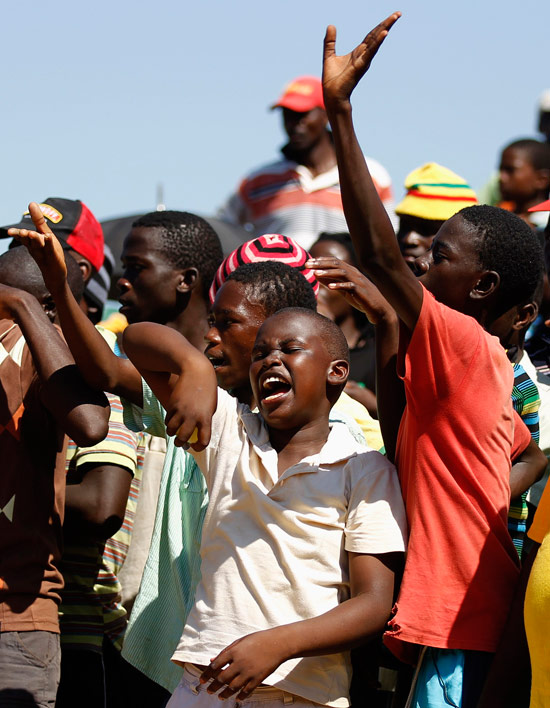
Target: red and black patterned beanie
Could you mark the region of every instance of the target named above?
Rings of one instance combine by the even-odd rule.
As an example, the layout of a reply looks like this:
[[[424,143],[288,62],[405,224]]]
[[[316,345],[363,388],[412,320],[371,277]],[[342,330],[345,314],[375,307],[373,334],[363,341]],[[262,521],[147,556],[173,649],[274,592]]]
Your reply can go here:
[[[219,289],[229,275],[240,266],[249,263],[265,261],[278,261],[298,269],[311,285],[317,297],[320,286],[312,270],[304,266],[305,262],[312,256],[291,238],[280,234],[265,234],[257,238],[245,242],[224,259],[217,271],[209,291],[209,300],[212,304]]]

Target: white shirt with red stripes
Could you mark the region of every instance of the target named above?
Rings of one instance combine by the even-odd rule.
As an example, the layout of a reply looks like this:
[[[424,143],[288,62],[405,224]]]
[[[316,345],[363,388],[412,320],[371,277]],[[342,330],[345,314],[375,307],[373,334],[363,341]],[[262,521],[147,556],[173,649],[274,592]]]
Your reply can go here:
[[[267,233],[278,233],[292,238],[303,247],[307,249],[315,242],[321,232],[337,232],[348,231],[341,198],[337,165],[325,172],[314,177],[308,168],[291,160],[283,159],[263,167],[252,173],[241,182],[238,190],[219,211],[217,216],[227,222],[244,226],[251,232],[251,238]],[[394,206],[391,179],[386,169],[374,159],[366,158],[368,167],[379,195],[395,227]]]

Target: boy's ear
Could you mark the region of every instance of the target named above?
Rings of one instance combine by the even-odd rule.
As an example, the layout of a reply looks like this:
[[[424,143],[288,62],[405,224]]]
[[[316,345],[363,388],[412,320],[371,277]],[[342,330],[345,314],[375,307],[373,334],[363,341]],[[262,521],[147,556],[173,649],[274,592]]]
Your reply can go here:
[[[513,323],[512,328],[517,331],[522,331],[528,328],[532,322],[536,319],[539,309],[538,304],[532,302],[518,307],[516,316]]]
[[[536,170],[536,185],[537,189],[547,191],[550,187],[550,170],[543,168]]]
[[[345,360],[336,360],[331,362],[327,377],[327,382],[332,385],[336,386],[345,384],[349,375],[349,363]]]
[[[481,277],[471,290],[470,295],[473,299],[483,299],[493,294],[500,284],[500,275],[494,271],[485,271]]]
[[[199,272],[197,268],[192,267],[181,271],[178,276],[177,285],[177,292],[188,292],[195,288],[199,280]]]

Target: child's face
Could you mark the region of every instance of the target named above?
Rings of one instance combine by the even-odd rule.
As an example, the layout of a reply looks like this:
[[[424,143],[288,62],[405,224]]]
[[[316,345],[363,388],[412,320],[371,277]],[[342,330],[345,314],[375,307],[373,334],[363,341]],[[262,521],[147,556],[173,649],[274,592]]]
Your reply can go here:
[[[249,403],[250,399],[250,385],[249,372],[252,348],[259,328],[265,319],[265,307],[250,301],[247,296],[246,287],[241,283],[230,280],[222,285],[216,296],[209,317],[209,329],[205,338],[207,343],[205,353],[213,365],[216,372],[219,387],[230,390],[239,400]]]
[[[504,200],[516,202],[520,204],[537,196],[540,189],[540,174],[533,166],[529,159],[528,153],[524,150],[512,148],[507,148],[502,153],[499,171],[499,184],[501,193]]]
[[[470,295],[484,273],[479,260],[477,237],[475,230],[458,214],[445,222],[436,234],[430,251],[416,261],[416,266],[423,274],[419,279],[434,296],[439,301],[455,310],[469,314],[471,303]]]
[[[124,268],[123,276],[117,282],[120,293],[121,313],[125,315],[130,323],[144,321],[150,321],[164,324],[177,316],[177,281],[182,272],[168,262],[157,247],[159,237],[156,228],[139,227],[133,229],[125,241],[121,258]]]
[[[327,379],[340,364],[342,383],[347,378],[348,368],[346,362],[333,362],[325,347],[322,336],[313,319],[294,313],[283,313],[268,318],[259,330],[253,350],[250,377],[255,400],[266,423],[272,428],[286,430],[303,426],[320,417],[327,415],[331,405],[327,397]]]
[[[414,263],[417,258],[422,256],[430,249],[435,235],[444,222],[420,218],[407,215],[401,215],[397,238],[401,252],[405,260],[410,267],[414,269]]]

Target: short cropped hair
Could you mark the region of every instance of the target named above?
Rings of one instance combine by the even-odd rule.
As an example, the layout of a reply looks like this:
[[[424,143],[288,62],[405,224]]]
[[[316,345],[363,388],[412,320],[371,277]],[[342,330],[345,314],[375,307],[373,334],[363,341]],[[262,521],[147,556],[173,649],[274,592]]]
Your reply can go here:
[[[24,290],[40,300],[49,294],[40,269],[28,251],[26,247],[20,245],[7,251],[0,256],[0,283]],[[81,271],[74,258],[69,253],[64,253],[67,270],[67,278],[69,286],[76,300],[80,302],[84,291],[84,283]]]
[[[535,170],[543,169],[550,170],[550,144],[533,139],[526,139],[528,138],[514,141],[505,147],[504,150],[511,149],[520,150],[526,153],[531,164]]]
[[[161,242],[160,251],[169,263],[176,268],[197,268],[201,281],[203,295],[207,300],[209,288],[216,271],[223,259],[223,254],[220,241],[215,231],[206,220],[199,216],[188,212],[174,211],[153,211],[140,217],[131,226],[158,229]]]
[[[299,317],[306,317],[314,320],[317,331],[323,340],[326,351],[333,360],[344,360],[350,362],[349,348],[345,337],[339,326],[331,320],[315,311],[308,309],[297,307],[290,307],[277,311],[277,315],[293,314]]]
[[[241,265],[229,274],[225,282],[232,280],[243,284],[250,299],[264,308],[267,317],[284,308],[297,307],[315,311],[317,303],[312,286],[301,273],[298,269],[278,261],[261,261]]]
[[[544,275],[544,261],[543,252],[538,235],[517,215],[496,207],[485,205],[477,205],[462,209],[457,213],[477,231],[480,266],[484,269],[497,272],[500,278],[498,310],[504,312],[510,308],[523,302],[531,300],[535,295]]]

